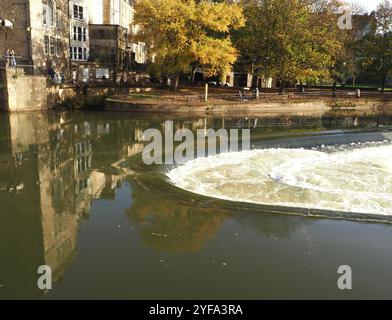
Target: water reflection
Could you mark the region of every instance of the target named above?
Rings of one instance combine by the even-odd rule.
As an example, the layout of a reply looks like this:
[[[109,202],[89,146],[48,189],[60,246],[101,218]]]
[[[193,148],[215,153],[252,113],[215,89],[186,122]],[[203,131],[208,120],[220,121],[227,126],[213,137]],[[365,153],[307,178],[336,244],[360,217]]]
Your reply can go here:
[[[92,200],[98,198],[105,189],[112,189],[116,177],[101,171],[93,169],[93,143],[103,134],[108,133],[97,124],[93,129],[89,122],[69,123],[65,124],[64,115],[58,114],[14,114],[1,117],[1,147],[0,200],[3,205],[0,215],[1,271],[1,281],[9,297],[36,292],[35,283],[30,280],[36,278],[37,267],[44,264],[52,266],[54,282],[61,279],[66,267],[71,263],[76,251],[78,226],[88,216]],[[26,285],[33,289],[27,291]]]
[[[209,239],[213,238],[226,218],[229,214],[228,210],[215,207],[217,206],[203,207],[197,206],[195,201],[184,202],[170,194],[160,194],[158,188],[153,190],[147,190],[138,183],[134,183],[132,195],[134,199],[133,205],[127,212],[131,224],[136,225],[138,228],[142,242],[156,250],[173,253],[193,253],[201,251]],[[151,202],[151,192],[155,194]]]
[[[240,219],[245,225],[276,237],[284,237],[296,228],[295,224],[282,225],[273,219],[272,228],[270,224],[253,225],[219,204],[203,204],[203,200],[166,190],[167,186],[164,181],[155,182],[155,168],[145,168],[138,161],[128,168],[123,165],[124,161],[140,154],[143,148],[143,131],[149,128],[157,128],[164,132],[164,124],[168,117],[157,117],[111,114],[66,113],[0,114],[0,202],[2,206],[0,214],[0,298],[32,298],[42,294],[36,287],[37,267],[44,264],[51,265],[56,283],[62,279],[66,270],[73,262],[77,253],[78,231],[81,223],[89,219],[92,204],[95,199],[114,200],[116,191],[126,179],[132,187],[132,205],[124,212],[130,224],[135,225],[142,243],[153,250],[172,253],[193,253],[202,251],[210,240],[214,237],[228,218]],[[391,125],[391,118],[379,117],[362,120],[350,118],[341,119],[288,117],[283,116],[278,118],[243,119],[239,118],[225,119],[218,118],[180,119],[174,121],[175,129],[186,128],[194,130],[202,128],[252,128],[252,137],[266,139],[301,132],[362,127],[377,127]]]

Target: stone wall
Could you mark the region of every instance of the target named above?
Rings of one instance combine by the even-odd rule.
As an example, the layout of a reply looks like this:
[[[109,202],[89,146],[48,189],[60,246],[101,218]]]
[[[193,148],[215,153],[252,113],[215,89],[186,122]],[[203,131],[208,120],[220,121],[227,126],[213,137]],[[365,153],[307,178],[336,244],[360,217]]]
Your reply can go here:
[[[0,10],[1,16],[13,22],[13,30],[0,30],[0,55],[3,56],[6,49],[14,50],[18,64],[30,65],[34,66],[34,73],[46,73],[48,65],[50,66],[59,74],[63,73],[66,77],[70,77],[70,66],[69,43],[70,36],[69,23],[69,9],[67,0],[59,0],[53,1],[54,7],[53,23],[49,23],[47,18],[44,25],[43,8],[44,4],[49,2],[45,0],[9,0],[11,1],[0,0]],[[45,37],[50,40],[45,46]]]
[[[30,34],[28,33],[29,15],[29,6],[28,1],[18,0],[14,0],[10,1],[0,1],[0,12],[2,17],[13,22],[13,30],[0,30],[0,55],[3,57],[5,53],[6,49],[14,50],[16,56],[21,57],[23,63],[27,63],[31,62],[31,47]]]
[[[59,74],[63,73],[65,76],[69,77],[70,64],[69,47],[70,32],[69,27],[69,10],[68,1],[62,0],[53,1],[55,12],[53,26],[43,25],[43,0],[39,1],[29,1],[30,5],[30,17],[32,49],[32,58],[34,66],[45,70],[47,66],[52,66],[55,71]],[[55,54],[52,54],[49,44],[49,52],[45,54],[44,36],[55,39],[57,41]]]
[[[18,68],[6,67],[0,64],[0,111],[14,112],[31,111],[39,111],[52,109],[61,102],[69,100],[80,99],[81,103],[86,97],[109,96],[113,94],[124,94],[124,89],[128,93],[133,89],[126,89],[109,84],[110,85],[98,85],[80,86],[69,84],[58,85],[51,82],[47,77],[39,75],[33,75],[25,74],[22,68]]]
[[[6,67],[0,70],[1,87],[0,96],[0,110],[12,112],[45,110],[52,108],[59,99],[59,86],[48,83],[47,77],[32,75],[25,75],[23,69]]]
[[[5,110],[7,105],[8,105],[8,100],[7,81],[6,74],[4,65],[6,64],[0,63],[0,111]]]

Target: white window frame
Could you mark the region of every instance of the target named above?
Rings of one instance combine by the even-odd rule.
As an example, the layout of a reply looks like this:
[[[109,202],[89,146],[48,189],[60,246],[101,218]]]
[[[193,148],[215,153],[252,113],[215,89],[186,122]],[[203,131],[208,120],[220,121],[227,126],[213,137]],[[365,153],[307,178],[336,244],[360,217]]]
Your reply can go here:
[[[85,12],[84,7],[76,4],[74,4],[73,7],[73,18],[79,20],[84,20],[85,16]]]
[[[82,42],[86,42],[87,40],[87,29],[86,27],[78,26],[74,25],[76,26],[73,26],[73,40],[75,41]]]
[[[49,45],[50,39],[49,41],[49,36],[44,36],[44,53],[45,55],[49,55],[50,49],[49,50]]]
[[[47,0],[46,3],[42,3],[43,7],[42,12],[42,22],[44,26],[51,27],[56,27],[56,25],[59,29],[59,22],[56,15],[56,9],[55,4],[53,0]]]
[[[50,38],[49,36],[49,49],[50,55],[55,55],[56,53],[56,38],[55,38],[51,36]]]

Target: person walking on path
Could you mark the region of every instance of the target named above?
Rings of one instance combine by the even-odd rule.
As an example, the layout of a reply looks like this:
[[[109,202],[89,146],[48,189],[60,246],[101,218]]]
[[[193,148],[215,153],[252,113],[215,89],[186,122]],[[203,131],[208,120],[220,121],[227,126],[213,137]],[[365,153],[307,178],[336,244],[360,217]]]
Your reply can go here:
[[[11,58],[11,65],[12,67],[16,67],[16,61],[15,54],[14,50],[11,50],[10,54]]]
[[[10,50],[7,48],[5,52],[5,56],[6,66],[10,66]]]

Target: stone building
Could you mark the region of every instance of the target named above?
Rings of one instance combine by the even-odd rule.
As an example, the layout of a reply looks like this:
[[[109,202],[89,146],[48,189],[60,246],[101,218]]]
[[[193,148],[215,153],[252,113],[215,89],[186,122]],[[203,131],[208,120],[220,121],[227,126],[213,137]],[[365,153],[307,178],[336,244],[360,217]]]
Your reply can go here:
[[[128,47],[127,29],[124,28],[118,25],[102,24],[89,24],[90,40],[90,53],[91,59],[97,63],[101,68],[97,69],[96,78],[105,80],[109,79],[114,82],[118,82],[127,77],[127,74],[129,70],[130,60],[130,54]]]
[[[74,83],[88,83],[90,80],[92,71],[95,67],[88,62],[89,58],[89,13],[90,15],[89,5],[96,7],[87,0],[69,0],[69,10],[70,32],[70,48],[71,70],[71,76]]]
[[[135,43],[131,41],[131,36],[137,33],[137,26],[134,25],[134,15],[133,0],[101,0],[103,7],[103,12],[102,10],[103,17],[102,21],[103,24],[118,25],[126,29],[128,34],[128,42],[127,47],[131,54],[131,58],[132,62],[136,62],[138,64],[144,64],[147,62],[145,44],[141,42]]]
[[[71,61],[87,61],[89,54],[89,46],[88,23],[88,4],[87,0],[69,0],[70,24],[70,53]]]
[[[103,8],[103,24],[119,25],[124,28],[129,29],[132,18],[132,0],[102,0]]]
[[[88,0],[89,23],[90,37],[89,41],[90,47],[90,61],[96,64],[95,76],[97,80],[104,79],[118,82],[129,78],[129,76],[140,68],[135,68],[135,64],[145,64],[147,60],[145,46],[143,43],[132,43],[131,38],[135,31],[135,27],[133,23],[134,12],[132,0]]]
[[[9,1],[0,1],[0,11],[2,16],[13,23],[13,28],[6,31],[0,30],[0,52],[2,57],[7,49],[13,50],[17,58],[17,64],[31,67],[25,67],[26,72],[37,74],[48,74],[48,69],[52,68],[58,75],[63,75],[67,78],[69,74],[70,67],[69,44],[70,35],[69,31],[68,0],[13,0]]]

